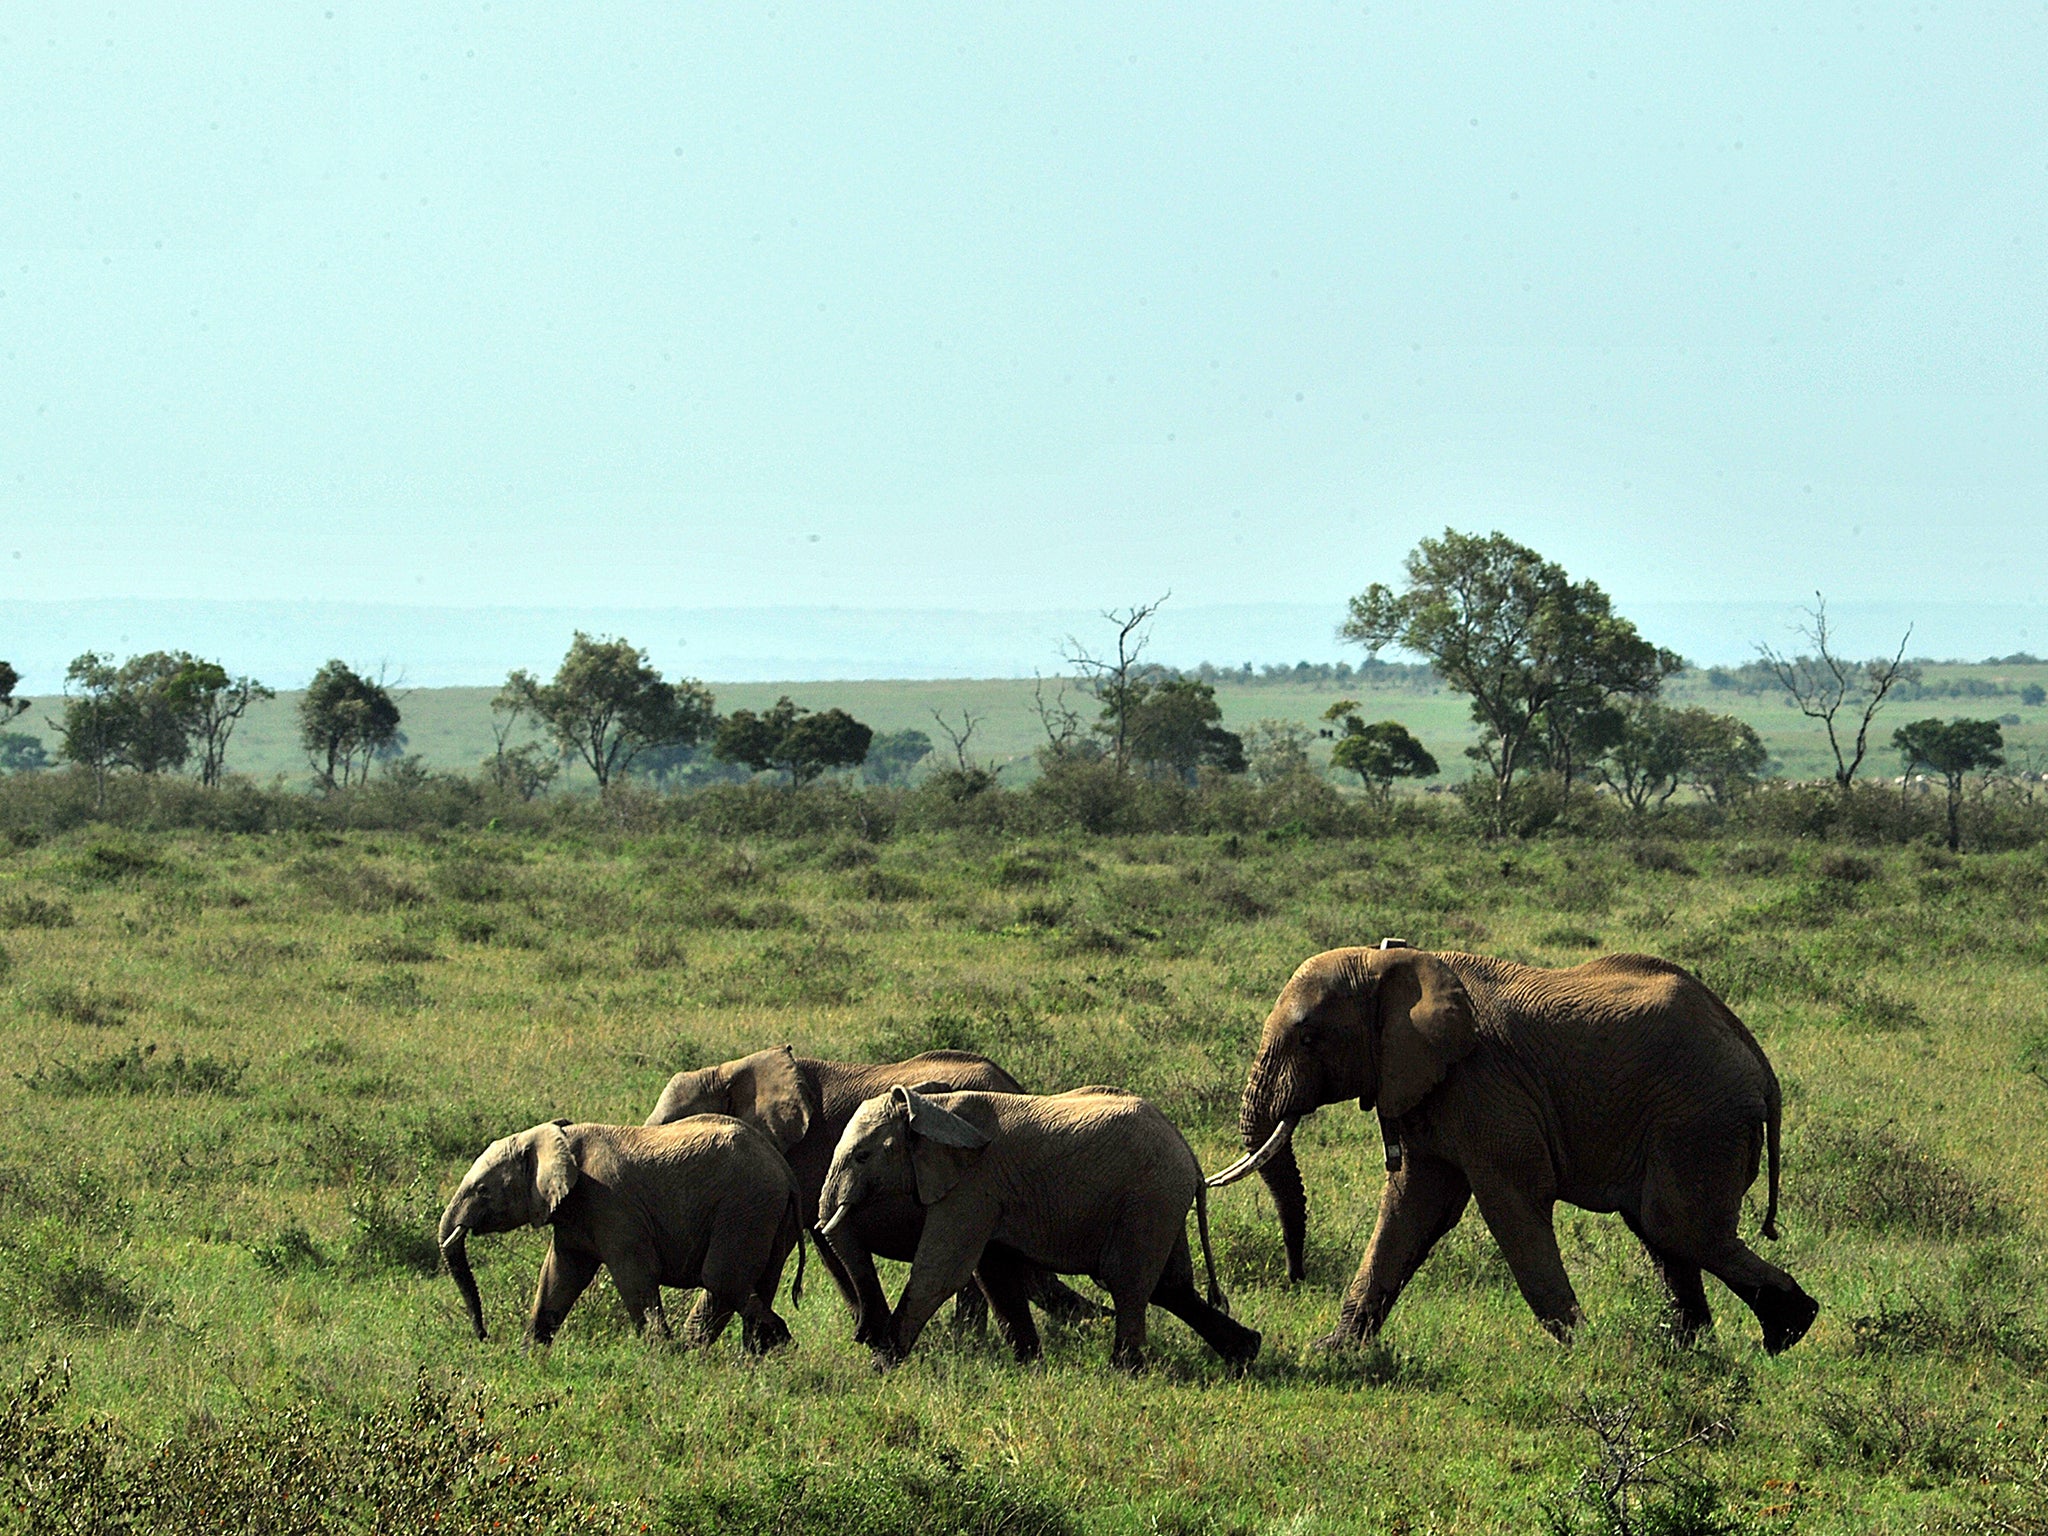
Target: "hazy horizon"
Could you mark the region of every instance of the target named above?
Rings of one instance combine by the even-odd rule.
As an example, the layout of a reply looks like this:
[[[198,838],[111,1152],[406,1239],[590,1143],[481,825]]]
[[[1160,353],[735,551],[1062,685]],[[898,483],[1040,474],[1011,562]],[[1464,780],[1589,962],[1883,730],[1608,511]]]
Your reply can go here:
[[[515,666],[551,675],[574,630],[625,636],[645,649],[663,672],[717,682],[1004,678],[1057,673],[1068,636],[1101,650],[1111,639],[1097,609],[975,610],[796,607],[711,609],[521,608],[468,609],[340,603],[77,602],[29,603],[0,599],[0,630],[27,693],[56,694],[69,660],[86,649],[121,656],[157,649],[186,649],[282,688],[299,687],[330,656],[416,687],[496,685]],[[1164,603],[1154,623],[1147,658],[1179,667],[1365,660],[1365,651],[1336,637],[1342,607],[1304,604],[1186,604],[1176,598]],[[1829,616],[1844,651],[1855,656],[1891,652],[1912,625],[1909,655],[1970,661],[2048,647],[2048,606],[1830,602]],[[1753,660],[1758,642],[1798,649],[1799,604],[1671,602],[1622,608],[1646,636],[1704,666]]]
[[[1184,605],[1341,604],[1441,528],[1500,529],[1606,588],[1626,612],[1661,602],[2013,605],[2048,604],[2040,516],[2048,504],[2047,17],[2040,10],[1753,4],[1658,12],[1597,5],[1248,13],[1093,5],[994,11],[765,12],[627,4],[573,16],[511,2],[422,12],[244,4],[14,11],[0,25],[11,146],[0,181],[0,570],[18,602],[326,602],[592,611],[780,606],[1083,612],[1172,589]]]

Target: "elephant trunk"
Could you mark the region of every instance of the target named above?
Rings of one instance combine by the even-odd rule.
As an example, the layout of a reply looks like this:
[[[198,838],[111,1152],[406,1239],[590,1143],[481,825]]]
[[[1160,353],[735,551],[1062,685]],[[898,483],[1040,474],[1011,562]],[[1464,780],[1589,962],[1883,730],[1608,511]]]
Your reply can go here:
[[[442,1219],[439,1234],[439,1246],[447,1262],[449,1271],[463,1299],[476,1336],[480,1341],[487,1337],[479,1291],[467,1257],[466,1244],[469,1228],[457,1218],[457,1206],[452,1201]]]
[[[1280,1220],[1290,1282],[1298,1282],[1305,1276],[1306,1193],[1291,1141],[1284,1141],[1257,1169],[1273,1199]],[[1280,1095],[1263,1059],[1254,1067],[1241,1105],[1240,1136],[1248,1155],[1266,1147],[1283,1119],[1294,1120],[1296,1115],[1281,1115],[1276,1107]]]

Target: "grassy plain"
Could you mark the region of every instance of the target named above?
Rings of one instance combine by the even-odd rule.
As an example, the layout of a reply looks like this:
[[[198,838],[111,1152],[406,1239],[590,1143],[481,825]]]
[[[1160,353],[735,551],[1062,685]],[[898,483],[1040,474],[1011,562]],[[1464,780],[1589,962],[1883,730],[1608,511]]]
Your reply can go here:
[[[1035,775],[1032,753],[1046,740],[1034,707],[1034,681],[1013,679],[714,683],[719,710],[764,709],[785,693],[809,709],[843,708],[881,732],[921,728],[945,756],[951,749],[931,716],[937,710],[958,730],[964,710],[977,718],[968,751],[979,761],[999,768],[1005,785],[1020,785]],[[1464,778],[1472,766],[1461,755],[1475,737],[1466,699],[1445,689],[1362,688],[1355,684],[1224,683],[1216,691],[1227,728],[1242,731],[1267,718],[1315,727],[1330,704],[1340,697],[1357,698],[1367,719],[1396,718],[1416,734],[1444,767],[1443,782]],[[2012,691],[2000,695],[1902,700],[1888,705],[1873,736],[1870,773],[1897,772],[1889,734],[1897,724],[1927,716],[2018,717],[2004,732],[2012,763],[2048,768],[2048,707],[2020,704],[2016,690],[2029,684],[2048,684],[2048,663],[2010,666],[1942,664],[1926,668],[1928,686],[1973,683]],[[489,703],[496,688],[416,689],[400,697],[407,748],[439,770],[469,771],[494,748]],[[1821,730],[1775,696],[1716,691],[1691,673],[1666,687],[1666,698],[1737,715],[1758,730],[1783,776],[1808,779],[1833,773]],[[230,767],[264,780],[276,774],[303,780],[308,768],[295,739],[295,692],[253,708],[231,745]],[[55,733],[47,722],[61,712],[61,700],[42,699],[10,729],[35,731],[55,750]],[[1070,684],[1067,701],[1089,721],[1095,712]],[[587,786],[588,774],[572,771],[564,783]],[[1045,698],[1053,699],[1059,683],[1046,683]],[[1319,744],[1314,755],[1326,762],[1328,746]]]
[[[1446,832],[1351,841],[1205,837],[1000,841],[968,833],[754,842],[576,833],[152,835],[94,829],[0,854],[0,1372],[66,1356],[75,1382],[61,1415],[107,1414],[134,1447],[290,1413],[340,1427],[429,1385],[485,1392],[515,1463],[541,1455],[564,1496],[617,1503],[600,1524],[664,1530],[1535,1531],[1549,1508],[1601,1529],[1571,1490],[1609,1447],[1690,1445],[1658,1464],[1735,1523],[1673,1529],[1901,1532],[1998,1508],[2048,1520],[2048,1487],[2005,1481],[2048,1437],[2048,1186],[2040,1156],[2048,1096],[2048,857],[1795,845],[1543,842],[1490,848]],[[473,1344],[428,1236],[442,1199],[486,1140],[551,1116],[637,1122],[670,1072],[786,1040],[815,1055],[886,1058],[941,1044],[985,1050],[1035,1087],[1118,1081],[1155,1098],[1213,1168],[1231,1156],[1234,1106],[1265,1007],[1299,958],[1384,934],[1552,964],[1641,949],[1693,964],[1756,1029],[1787,1087],[1786,1239],[1768,1251],[1824,1303],[1815,1332],[1784,1358],[1763,1356],[1750,1315],[1710,1282],[1719,1328],[1696,1350],[1669,1344],[1650,1267],[1617,1219],[1560,1210],[1560,1241],[1591,1320],[1568,1351],[1537,1330],[1475,1214],[1443,1243],[1366,1357],[1311,1355],[1368,1235],[1382,1175],[1371,1117],[1331,1107],[1298,1137],[1312,1202],[1309,1282],[1284,1286],[1277,1229],[1255,1185],[1220,1193],[1212,1210],[1226,1288],[1268,1348],[1248,1380],[1228,1380],[1179,1323],[1154,1313],[1155,1368],[1134,1380],[1108,1369],[1106,1325],[1051,1331],[1042,1369],[936,1328],[903,1369],[877,1376],[816,1267],[792,1352],[750,1364],[732,1335],[703,1355],[644,1348],[601,1280],[544,1356],[516,1342],[545,1238],[529,1232],[472,1243],[494,1339]]]

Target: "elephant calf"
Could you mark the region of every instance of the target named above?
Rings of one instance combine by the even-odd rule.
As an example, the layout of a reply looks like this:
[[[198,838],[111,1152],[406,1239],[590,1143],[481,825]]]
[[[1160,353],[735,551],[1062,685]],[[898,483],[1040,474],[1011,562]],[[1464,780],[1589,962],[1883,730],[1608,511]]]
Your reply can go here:
[[[988,1058],[962,1051],[936,1050],[889,1064],[858,1064],[799,1057],[785,1044],[714,1066],[674,1074],[645,1123],[658,1126],[701,1114],[731,1115],[761,1130],[784,1152],[796,1177],[802,1218],[814,1235],[820,1195],[834,1151],[849,1121],[864,1102],[897,1086],[1022,1093],[1018,1082]],[[871,1343],[881,1338],[891,1312],[872,1255],[903,1261],[914,1258],[923,1215],[912,1199],[899,1202],[870,1204],[857,1221],[841,1227],[833,1244],[819,1244],[818,1256],[856,1316],[856,1342]],[[1045,1271],[1029,1270],[1030,1300],[1051,1316],[1066,1319],[1101,1316],[1101,1309]],[[981,1293],[970,1281],[960,1293],[956,1320],[972,1328],[986,1327]]]
[[[527,1335],[544,1346],[603,1264],[637,1329],[658,1340],[670,1337],[659,1287],[704,1288],[710,1305],[689,1331],[690,1343],[709,1344],[738,1312],[746,1349],[755,1355],[788,1341],[790,1332],[772,1306],[790,1248],[798,1248],[798,1268],[790,1299],[801,1300],[803,1260],[795,1180],[779,1151],[761,1134],[735,1119],[709,1116],[655,1129],[553,1121],[492,1143],[475,1161],[446,1207],[439,1229],[440,1245],[479,1339],[486,1338],[480,1296],[465,1253],[468,1234],[548,1225],[553,1235],[532,1305]]]
[[[1036,1358],[1040,1346],[1025,1298],[1029,1267],[1091,1276],[1112,1295],[1115,1317],[1114,1362],[1132,1369],[1142,1365],[1148,1305],[1156,1303],[1177,1315],[1229,1364],[1240,1369],[1256,1357],[1262,1337],[1224,1314],[1208,1240],[1205,1194],[1199,1165],[1178,1130],[1151,1104],[1120,1089],[1089,1087],[1050,1097],[976,1091],[927,1095],[900,1086],[860,1106],[836,1148],[819,1203],[828,1242],[874,1204],[914,1200],[924,1215],[909,1279],[876,1349],[886,1361],[904,1357],[939,1304],[977,1275],[1020,1361]],[[1190,1204],[1196,1209],[1208,1278],[1208,1300],[1196,1292],[1185,1223]]]

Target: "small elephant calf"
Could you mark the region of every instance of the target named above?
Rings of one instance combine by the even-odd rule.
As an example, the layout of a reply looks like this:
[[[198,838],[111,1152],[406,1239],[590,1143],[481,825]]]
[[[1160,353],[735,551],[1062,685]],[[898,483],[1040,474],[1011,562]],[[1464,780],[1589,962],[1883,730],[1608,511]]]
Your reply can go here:
[[[1150,1303],[1175,1313],[1234,1369],[1252,1362],[1262,1337],[1225,1314],[1210,1254],[1202,1173],[1183,1137],[1155,1107],[1122,1089],[1089,1087],[1054,1096],[985,1092],[924,1094],[900,1086],[863,1104],[848,1124],[832,1158],[819,1205],[826,1240],[873,1203],[915,1198],[925,1214],[910,1275],[876,1350],[886,1362],[905,1356],[941,1301],[977,1276],[1020,1361],[1037,1357],[1040,1345],[1025,1297],[1032,1268],[1091,1276],[1109,1292],[1115,1309],[1114,1363],[1134,1369],[1142,1365]],[[1185,1223],[1190,1204],[1196,1208],[1208,1280],[1208,1300],[1196,1292]]]
[[[439,1229],[439,1242],[479,1340],[486,1336],[480,1296],[465,1253],[469,1234],[550,1225],[552,1240],[533,1301],[527,1336],[545,1346],[603,1264],[637,1329],[656,1340],[670,1337],[659,1287],[705,1288],[711,1306],[690,1330],[688,1343],[709,1344],[738,1312],[746,1349],[757,1355],[788,1341],[789,1330],[772,1306],[791,1247],[799,1251],[791,1301],[801,1300],[803,1265],[797,1190],[786,1159],[760,1132],[728,1116],[704,1116],[656,1129],[552,1121],[495,1142],[478,1157],[446,1207]]]

